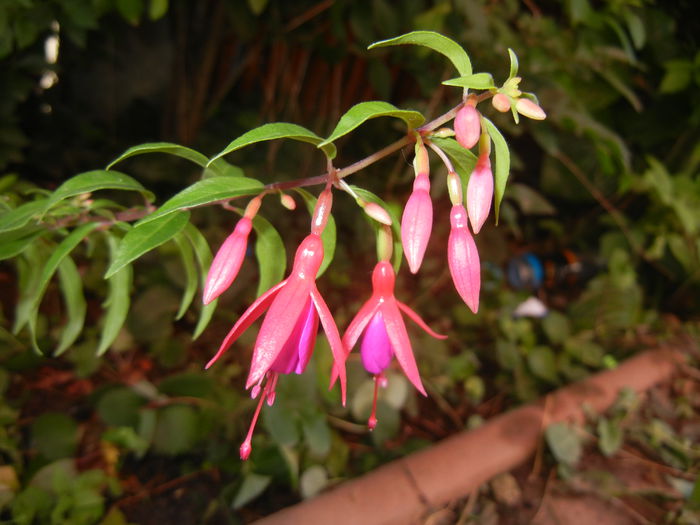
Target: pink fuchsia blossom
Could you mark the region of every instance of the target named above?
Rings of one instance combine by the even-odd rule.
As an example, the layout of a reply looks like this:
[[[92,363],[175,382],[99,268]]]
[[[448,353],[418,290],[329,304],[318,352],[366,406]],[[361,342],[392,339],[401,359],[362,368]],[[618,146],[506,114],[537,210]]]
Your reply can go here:
[[[251,218],[245,217],[240,219],[231,233],[220,247],[213,260],[206,278],[203,294],[203,304],[209,304],[228,288],[234,281],[240,269],[246,252],[248,239],[252,226]]]
[[[538,120],[543,120],[546,118],[546,114],[542,108],[534,102],[526,98],[522,98],[517,100],[516,104],[516,108],[517,112],[526,117],[531,119]]]
[[[222,343],[216,354],[205,367],[210,368],[240,335],[259,317],[267,310],[254,347],[250,370],[246,384],[247,389],[252,387],[252,394],[254,398],[262,391],[260,401],[247,436],[240,450],[241,458],[246,459],[250,452],[252,434],[263,400],[270,404],[274,401],[276,384],[279,374],[295,372],[302,373],[307,365],[314,347],[319,318],[328,339],[334,359],[334,373],[340,377],[342,402],[345,403],[346,393],[345,361],[346,357],[337,327],[327,306],[316,286],[315,280],[324,255],[322,242],[318,233],[311,233],[302,242],[296,252],[293,268],[289,277],[266,292],[251,305],[235,324]]]
[[[481,154],[470,176],[467,187],[467,207],[469,219],[471,223],[474,234],[478,234],[489,214],[494,190],[494,184],[489,155],[488,148],[486,152]]]
[[[430,196],[430,182],[427,173],[419,173],[414,180],[413,190],[403,212],[401,224],[401,237],[403,249],[411,272],[415,274],[421,266],[432,230],[433,214],[432,202]]]
[[[452,207],[450,215],[451,229],[448,241],[448,262],[451,275],[455,286],[460,296],[471,310],[476,314],[479,306],[480,278],[480,263],[478,251],[476,245],[468,227],[467,213],[463,205],[457,204]]]
[[[470,149],[476,145],[481,134],[481,118],[477,109],[472,105],[467,103],[458,111],[454,120],[454,128],[456,140],[466,149]]]
[[[353,349],[359,338],[363,337],[360,350],[362,362],[367,371],[375,376],[375,393],[372,411],[368,424],[371,429],[376,425],[376,408],[377,386],[384,381],[383,373],[395,356],[405,374],[418,391],[426,395],[413,354],[411,345],[401,313],[405,314],[431,336],[441,339],[447,338],[431,330],[418,314],[394,297],[395,275],[391,264],[384,260],[376,264],[372,275],[373,293],[352,320],[343,337],[343,345],[348,353]]]

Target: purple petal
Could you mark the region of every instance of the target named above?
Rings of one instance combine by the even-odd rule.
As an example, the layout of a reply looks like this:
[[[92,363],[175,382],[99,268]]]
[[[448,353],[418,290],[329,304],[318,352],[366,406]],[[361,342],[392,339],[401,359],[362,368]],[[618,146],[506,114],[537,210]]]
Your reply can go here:
[[[362,362],[366,370],[373,374],[380,374],[388,367],[391,361],[393,354],[390,341],[386,329],[381,311],[377,311],[366,327],[361,345],[361,356]]]
[[[318,317],[310,297],[302,314],[299,318],[289,338],[274,363],[269,369],[273,371],[284,374],[288,374],[294,371],[298,374],[302,373],[307,365],[312,353],[315,343],[318,326]]]

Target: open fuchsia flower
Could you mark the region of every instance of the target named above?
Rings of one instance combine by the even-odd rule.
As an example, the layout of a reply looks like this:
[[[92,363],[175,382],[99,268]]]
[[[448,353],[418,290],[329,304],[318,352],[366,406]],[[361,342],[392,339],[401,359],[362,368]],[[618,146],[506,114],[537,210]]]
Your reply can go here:
[[[359,338],[363,336],[360,350],[362,362],[366,370],[375,376],[375,389],[371,415],[368,421],[368,428],[373,429],[376,425],[377,388],[381,383],[385,383],[384,370],[389,366],[391,359],[395,356],[405,374],[418,391],[426,395],[413,354],[411,344],[400,311],[404,313],[431,336],[441,339],[447,338],[431,330],[416,312],[394,297],[395,274],[389,261],[382,260],[375,266],[372,276],[373,293],[371,297],[361,308],[350,324],[343,337],[343,344],[347,352],[351,351]],[[336,373],[334,368],[333,380]]]
[[[240,448],[240,457],[246,460],[251,451],[251,438],[264,399],[272,406],[275,396],[275,388],[279,375],[294,372],[300,375],[306,368],[315,344],[319,318],[328,339],[334,359],[334,373],[340,376],[342,403],[346,399],[345,353],[336,324],[325,302],[316,287],[315,280],[324,256],[323,245],[320,236],[326,222],[331,200],[330,191],[326,189],[319,198],[312,223],[312,232],[305,238],[297,249],[292,270],[290,276],[260,296],[237,321],[224,340],[216,354],[204,368],[212,366],[241,334],[268,309],[254,347],[250,371],[246,383],[246,388],[252,388],[251,395],[255,398],[263,391],[246,438]]]
[[[478,234],[489,214],[493,197],[494,188],[494,184],[489,154],[489,148],[485,148],[480,154],[474,169],[471,174],[467,186],[467,208],[469,218],[474,234]]]
[[[414,161],[414,167],[416,174],[413,186],[413,190],[407,202],[402,215],[401,228],[401,239],[403,248],[411,273],[417,273],[422,263],[431,233],[433,218],[433,210],[430,195],[429,167],[428,152],[420,140],[416,145],[416,155]]]
[[[459,294],[467,305],[474,313],[478,312],[480,285],[480,260],[476,245],[468,227],[467,212],[463,205],[457,204],[452,206],[450,215],[451,229],[448,241],[448,264],[454,284]]]
[[[465,148],[470,149],[476,145],[481,134],[481,117],[477,109],[471,103],[467,102],[457,113],[454,122],[455,137],[459,144]]]

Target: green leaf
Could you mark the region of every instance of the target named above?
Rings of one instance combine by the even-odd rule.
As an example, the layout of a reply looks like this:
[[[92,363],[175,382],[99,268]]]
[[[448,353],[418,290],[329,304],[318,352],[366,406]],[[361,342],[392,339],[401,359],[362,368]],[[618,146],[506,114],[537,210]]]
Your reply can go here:
[[[106,169],[110,170],[112,166],[130,157],[143,154],[154,153],[162,153],[177,156],[189,160],[203,168],[207,166],[208,158],[204,155],[190,148],[176,144],[167,142],[155,142],[153,143],[146,143],[131,147],[125,151],[108,165]],[[167,7],[167,0],[166,1],[166,9]]]
[[[558,461],[569,466],[573,466],[579,461],[582,451],[581,441],[576,429],[564,423],[559,422],[549,425],[545,432],[545,438],[550,449],[557,460]]]
[[[260,216],[256,216],[253,220],[253,227],[256,232],[255,252],[259,267],[259,283],[256,295],[259,296],[273,286],[282,280],[284,276],[286,268],[286,252],[284,244],[278,232],[267,220]]]
[[[99,190],[109,189],[140,192],[144,197],[150,201],[154,200],[154,195],[143,187],[140,183],[128,175],[115,171],[96,170],[77,175],[67,180],[50,195],[46,206],[44,212],[62,200],[78,195],[93,192]]]
[[[213,258],[210,248],[206,240],[196,227],[188,222],[184,231],[193,246],[194,254],[199,266],[201,287],[203,290],[206,279],[206,276]],[[193,334],[193,339],[197,339],[208,325],[216,308],[218,302],[218,298],[207,305],[203,305],[200,311],[200,317]]]
[[[477,73],[447,80],[442,82],[444,85],[461,87],[473,89],[482,89],[482,90],[495,88],[494,80],[491,74],[487,73]]]
[[[53,460],[72,456],[78,443],[78,425],[71,417],[59,412],[48,412],[39,416],[31,425],[31,435],[32,447],[36,449],[42,456],[49,460]]]
[[[302,429],[305,441],[311,452],[318,458],[324,458],[330,450],[331,444],[331,435],[329,426],[323,413],[314,413],[313,415],[302,418]]]
[[[33,301],[38,289],[41,276],[42,263],[44,259],[44,254],[38,243],[30,245],[16,261],[18,280],[19,299],[15,308],[15,319],[13,325],[12,332],[16,335],[29,320],[32,310]]]
[[[553,351],[549,347],[543,346],[536,346],[530,350],[527,356],[528,365],[532,372],[538,377],[552,383],[556,383],[558,379],[556,365]]]
[[[145,223],[140,223],[127,232],[120,242],[117,254],[105,274],[105,278],[109,278],[122,268],[144,254],[171,239],[184,228],[189,221],[189,211],[162,216],[158,219]]]
[[[140,220],[135,226],[138,227],[177,211],[195,207],[214,202],[227,200],[241,196],[258,194],[263,189],[263,185],[258,180],[242,177],[221,176],[201,180],[180,192],[167,201],[154,212]]]
[[[378,204],[384,208],[389,214],[392,220],[391,228],[393,235],[392,244],[393,248],[392,255],[394,271],[398,273],[403,257],[403,249],[401,241],[401,236],[400,217],[398,216],[394,207],[390,206],[379,197],[366,189],[351,185],[352,190],[359,196],[366,201]],[[376,221],[371,221],[374,226],[376,227]]]
[[[253,129],[245,133],[230,143],[225,149],[210,160],[209,164],[213,163],[216,159],[241,148],[263,141],[285,138],[306,142],[317,146],[324,140],[311,131],[301,126],[290,123],[279,122],[277,123],[269,123]],[[322,148],[329,158],[334,158],[336,154],[335,146],[329,144]]]
[[[114,341],[119,333],[126,319],[130,305],[130,292],[132,281],[132,265],[126,265],[112,275],[108,280],[109,289],[107,298],[103,305],[106,309],[99,342],[96,353],[100,355],[104,354]],[[116,259],[119,244],[117,239],[110,234],[107,234],[108,246],[109,244],[111,262],[113,263]]]
[[[471,75],[472,71],[471,63],[468,55],[464,49],[458,44],[452,40],[438,33],[430,31],[415,31],[397,37],[373,43],[367,48],[370,49],[398,45],[403,45],[407,44],[418,45],[430,48],[446,56],[453,64],[461,76]]]
[[[597,426],[598,438],[599,436],[598,444],[600,451],[607,457],[613,456],[620,448],[623,442],[623,431],[619,421],[616,419],[608,419],[601,417],[598,421]]]
[[[519,66],[519,62],[517,56],[514,51],[510,48],[508,48],[508,52],[510,61],[510,67],[508,80],[516,76],[518,72]]]
[[[197,289],[198,282],[193,250],[192,245],[186,237],[184,233],[180,232],[174,238],[181,256],[181,258],[185,272],[186,285],[182,297],[179,309],[175,318],[177,320],[183,316],[192,302]]]
[[[402,110],[386,102],[378,101],[368,101],[356,104],[345,113],[340,119],[330,136],[318,145],[318,147],[324,147],[353,130],[368,120],[377,117],[388,116],[402,119],[407,125],[409,129],[413,129],[421,125],[425,120],[422,114],[416,111],[410,110]]]
[[[326,270],[329,264],[332,262],[334,255],[336,243],[336,228],[335,221],[332,215],[329,215],[328,221],[324,231],[321,235],[324,251],[324,258],[317,274],[317,278],[321,276]],[[313,215],[313,213],[317,199],[304,189],[300,188],[296,188],[295,191],[297,191],[304,201],[310,214]]]
[[[265,9],[268,3],[268,0],[247,0],[248,5],[251,10],[256,16],[261,14]]]
[[[546,317],[542,320],[542,326],[547,337],[552,344],[561,344],[569,337],[571,330],[569,319],[561,313],[555,310],[551,310]]]
[[[29,315],[28,320],[34,348],[38,351],[40,351],[34,337],[34,329],[40,303],[47,286],[55,272],[65,257],[92,231],[100,224],[97,223],[87,223],[73,230],[52,252],[42,269],[41,275],[39,279],[37,287],[33,294],[29,308]]]
[[[240,509],[260,495],[269,485],[272,480],[271,476],[256,474],[257,473],[250,472],[245,475],[242,483],[235,496],[231,505],[234,510]]]
[[[84,324],[87,308],[87,304],[83,293],[82,278],[76,266],[71,257],[66,257],[61,262],[58,268],[59,282],[66,307],[67,322],[62,331],[58,346],[54,352],[54,356],[60,355],[74,343],[82,331]]]
[[[498,220],[501,201],[502,201],[510,171],[510,153],[509,148],[503,136],[493,123],[488,119],[484,117],[486,129],[492,140],[494,145],[495,158],[494,177],[494,190],[495,212],[496,224],[498,224]]]
[[[158,411],[157,421],[153,438],[153,447],[156,452],[172,455],[183,453],[189,451],[197,441],[202,422],[197,411],[193,407],[181,404],[166,406]]]
[[[48,232],[44,230],[45,231],[35,231],[27,235],[16,238],[8,239],[4,238],[4,236],[0,236],[0,260],[10,259],[19,255],[33,242]],[[16,237],[13,234],[12,237]]]
[[[48,199],[41,199],[25,203],[7,212],[0,215],[0,232],[6,232],[16,230],[23,227],[35,216],[40,216],[47,207]]]
[[[476,155],[463,147],[453,138],[436,138],[434,137],[429,140],[445,152],[452,162],[454,168],[460,177],[463,187],[463,195],[466,195],[466,187],[471,174],[477,161]]]
[[[168,9],[169,4],[169,0],[150,0],[149,8],[148,10],[149,18],[154,21],[159,19],[163,17],[166,13]]]
[[[302,498],[308,499],[320,493],[328,484],[328,474],[325,468],[320,465],[312,465],[301,474],[299,486]]]

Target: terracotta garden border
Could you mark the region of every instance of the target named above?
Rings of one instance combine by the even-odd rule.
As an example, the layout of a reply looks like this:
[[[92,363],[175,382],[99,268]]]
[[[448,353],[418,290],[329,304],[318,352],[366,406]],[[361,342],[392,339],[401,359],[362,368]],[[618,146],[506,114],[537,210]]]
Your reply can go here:
[[[582,406],[586,405],[598,413],[605,411],[616,399],[620,390],[627,387],[640,393],[670,378],[683,359],[679,351],[665,348],[646,351],[627,360],[613,370],[605,371],[556,391],[533,403],[492,418],[481,427],[452,436],[431,447],[385,465],[359,478],[349,481],[314,498],[289,507],[255,522],[259,525],[327,524],[332,525],[404,525],[412,523],[450,501],[465,496],[496,475],[513,469],[531,457],[543,437],[544,428],[549,424],[562,421],[581,422],[585,418]]]

